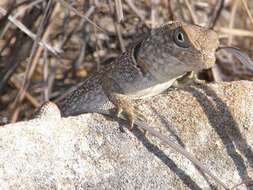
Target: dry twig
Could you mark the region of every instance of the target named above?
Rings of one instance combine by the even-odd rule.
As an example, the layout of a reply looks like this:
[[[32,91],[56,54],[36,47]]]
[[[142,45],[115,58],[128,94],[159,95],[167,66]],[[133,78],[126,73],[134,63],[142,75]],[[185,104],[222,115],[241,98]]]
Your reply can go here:
[[[84,15],[76,9],[75,8],[71,6],[63,0],[56,0],[58,1],[66,8],[70,11],[74,12],[74,13],[82,18],[85,18],[87,21],[88,22],[98,29],[104,33],[107,33],[105,30],[92,21],[85,15]]]
[[[8,15],[8,19],[16,26],[27,35],[32,39],[35,40],[36,38],[36,34],[35,34],[29,30],[26,26],[19,21],[17,19],[10,15],[9,17]],[[60,53],[59,51],[55,49],[50,45],[43,41],[40,41],[39,44],[40,45],[47,49],[56,56],[58,57],[58,53]],[[7,11],[1,7],[0,8],[0,12],[2,15],[6,15],[7,13]]]
[[[242,0],[243,5],[249,17],[252,24],[253,26],[253,17],[249,9],[245,0]]]

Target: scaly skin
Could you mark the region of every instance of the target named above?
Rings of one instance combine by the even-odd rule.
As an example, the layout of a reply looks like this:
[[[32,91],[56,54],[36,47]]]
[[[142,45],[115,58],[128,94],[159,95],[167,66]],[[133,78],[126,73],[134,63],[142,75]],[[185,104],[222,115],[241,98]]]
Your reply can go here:
[[[153,96],[159,94],[170,87],[176,79],[191,71],[197,72],[203,69],[211,68],[215,61],[215,52],[219,45],[218,35],[213,31],[205,28],[176,21],[177,22],[170,22],[156,29],[152,30],[146,38],[134,47],[121,54],[117,59],[98,72],[94,73],[64,96],[57,103],[61,111],[63,116],[74,115],[87,112],[92,112],[103,113],[107,110],[116,107],[119,115],[122,111],[127,115],[132,127],[136,117],[143,120],[143,117],[134,106],[132,100]]]

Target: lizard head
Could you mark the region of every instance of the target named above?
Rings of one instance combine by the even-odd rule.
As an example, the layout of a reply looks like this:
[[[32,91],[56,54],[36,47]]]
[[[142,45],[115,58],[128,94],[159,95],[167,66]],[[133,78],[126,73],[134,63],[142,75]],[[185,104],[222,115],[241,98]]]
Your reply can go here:
[[[164,81],[168,80],[168,79],[177,77],[189,71],[197,71],[209,68],[213,66],[215,62],[215,53],[219,45],[219,41],[217,33],[214,31],[206,28],[177,21],[173,21],[151,31],[149,35],[143,40],[139,46],[137,55],[136,59],[146,64],[151,74],[158,78],[159,80]]]

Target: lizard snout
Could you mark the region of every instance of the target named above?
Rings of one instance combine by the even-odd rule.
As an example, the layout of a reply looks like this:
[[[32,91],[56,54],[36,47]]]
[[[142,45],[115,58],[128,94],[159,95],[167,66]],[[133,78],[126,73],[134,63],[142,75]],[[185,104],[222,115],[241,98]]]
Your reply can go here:
[[[218,35],[215,31],[211,30],[207,30],[206,33],[206,35],[201,37],[201,38],[205,41],[200,44],[202,44],[202,48],[203,62],[205,66],[205,68],[209,68],[213,66],[214,65],[216,60],[215,53],[219,47],[219,40]]]

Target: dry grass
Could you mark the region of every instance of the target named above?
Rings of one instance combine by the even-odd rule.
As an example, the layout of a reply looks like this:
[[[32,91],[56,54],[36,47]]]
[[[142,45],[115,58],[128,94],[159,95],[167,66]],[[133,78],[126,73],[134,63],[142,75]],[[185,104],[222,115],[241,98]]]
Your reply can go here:
[[[129,46],[134,40],[139,38],[143,33],[151,28],[158,26],[170,20],[180,20],[205,26],[212,26],[220,34],[222,45],[232,45],[247,51],[252,58],[253,32],[253,21],[252,17],[253,7],[253,1],[240,0],[220,1],[220,8],[215,0],[179,0],[144,0],[140,1],[126,0],[106,0],[102,1],[90,0],[86,1],[46,0],[11,0],[0,2],[0,51],[1,55],[0,64],[0,123],[13,122],[23,119],[29,118],[36,107],[46,100],[54,100],[66,91],[70,87],[84,78],[93,70],[97,70],[112,60]],[[201,74],[209,81],[218,78],[225,81],[243,79],[252,80],[253,72],[242,65],[228,53],[219,53],[217,61],[218,65],[213,73],[206,71]]]

